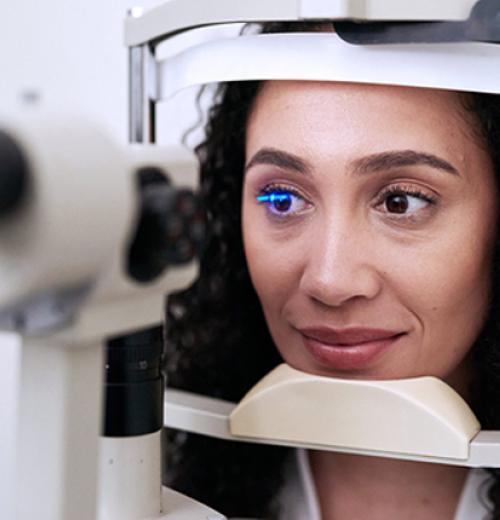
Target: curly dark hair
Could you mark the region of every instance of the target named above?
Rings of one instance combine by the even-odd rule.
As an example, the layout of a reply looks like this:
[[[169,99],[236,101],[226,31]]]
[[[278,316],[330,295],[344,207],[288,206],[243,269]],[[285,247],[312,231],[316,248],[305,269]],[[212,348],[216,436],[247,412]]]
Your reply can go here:
[[[245,135],[247,118],[259,89],[260,82],[220,84],[209,114],[204,141],[195,149],[201,165],[201,189],[204,197],[209,225],[205,251],[202,257],[199,277],[189,290],[170,296],[167,308],[167,385],[236,402],[261,378],[282,361],[271,338],[256,294],[251,283],[244,254],[241,230],[241,199],[243,180]],[[166,484],[213,507],[228,516],[275,518],[279,512],[275,498],[283,480],[283,466],[290,449],[284,448],[218,440],[182,432],[168,431],[168,452]],[[472,390],[472,407],[484,429],[500,429],[500,350],[496,344],[500,334],[498,319],[500,285],[500,236],[495,249],[491,311],[483,330],[472,350],[476,368]],[[483,140],[491,155],[500,187],[500,95],[470,94],[465,97],[467,108],[475,117]],[[487,494],[493,505],[491,519],[500,520],[500,471],[491,469],[493,478]],[[319,29],[317,25],[296,23],[276,24],[264,25],[263,32],[287,32]]]

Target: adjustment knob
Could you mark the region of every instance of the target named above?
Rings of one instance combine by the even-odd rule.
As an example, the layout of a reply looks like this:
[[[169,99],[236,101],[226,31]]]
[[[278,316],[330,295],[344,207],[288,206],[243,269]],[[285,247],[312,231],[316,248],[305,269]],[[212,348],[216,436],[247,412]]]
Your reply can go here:
[[[199,197],[189,189],[177,188],[170,184],[165,176],[153,175],[152,169],[148,168],[143,173],[140,184],[141,196],[141,211],[136,234],[130,248],[128,267],[129,274],[136,280],[144,282],[150,281],[159,275],[170,265],[177,265],[190,262],[200,253],[205,233],[205,224],[204,215]]]

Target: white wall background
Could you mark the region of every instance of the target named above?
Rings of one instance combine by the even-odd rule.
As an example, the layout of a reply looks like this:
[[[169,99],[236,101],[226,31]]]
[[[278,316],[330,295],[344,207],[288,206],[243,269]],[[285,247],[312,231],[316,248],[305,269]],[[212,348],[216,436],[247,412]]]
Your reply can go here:
[[[126,115],[127,92],[126,73],[127,53],[122,41],[122,21],[130,4],[130,0],[99,1],[95,0],[52,0],[48,1],[24,0],[3,1],[0,8],[0,75],[0,111],[14,111],[34,95],[40,107],[50,110],[60,110],[83,113],[102,122],[120,139],[126,139]],[[138,6],[151,7],[158,4],[159,0],[138,0]]]
[[[0,114],[14,112],[24,107],[85,114],[104,125],[123,143],[127,138],[127,50],[123,43],[123,20],[129,8],[137,6],[148,9],[160,4],[163,0],[50,0],[46,1],[28,0],[1,0],[0,5]],[[192,103],[194,92],[183,94],[172,105],[174,112],[168,112],[168,124],[160,126],[164,139],[182,133],[197,117]]]

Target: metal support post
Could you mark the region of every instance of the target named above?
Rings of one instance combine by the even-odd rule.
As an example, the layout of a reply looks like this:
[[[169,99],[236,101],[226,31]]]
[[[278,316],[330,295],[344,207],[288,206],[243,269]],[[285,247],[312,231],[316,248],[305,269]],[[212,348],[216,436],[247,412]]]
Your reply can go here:
[[[129,141],[132,143],[151,143],[155,141],[155,104],[157,97],[156,70],[156,65],[154,55],[154,49],[148,44],[138,46],[129,48],[129,66],[128,70],[129,78]]]

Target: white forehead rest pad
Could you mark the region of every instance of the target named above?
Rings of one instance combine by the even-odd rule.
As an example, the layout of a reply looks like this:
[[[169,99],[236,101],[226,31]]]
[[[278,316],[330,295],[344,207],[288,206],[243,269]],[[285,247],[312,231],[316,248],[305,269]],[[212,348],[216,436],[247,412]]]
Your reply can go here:
[[[168,98],[183,88],[217,82],[257,80],[317,80],[409,86],[473,92],[500,93],[500,45],[485,43],[453,43],[378,45],[357,46],[346,43],[336,33],[291,33],[241,36],[217,40],[196,45],[165,60],[158,63],[158,100]]]

